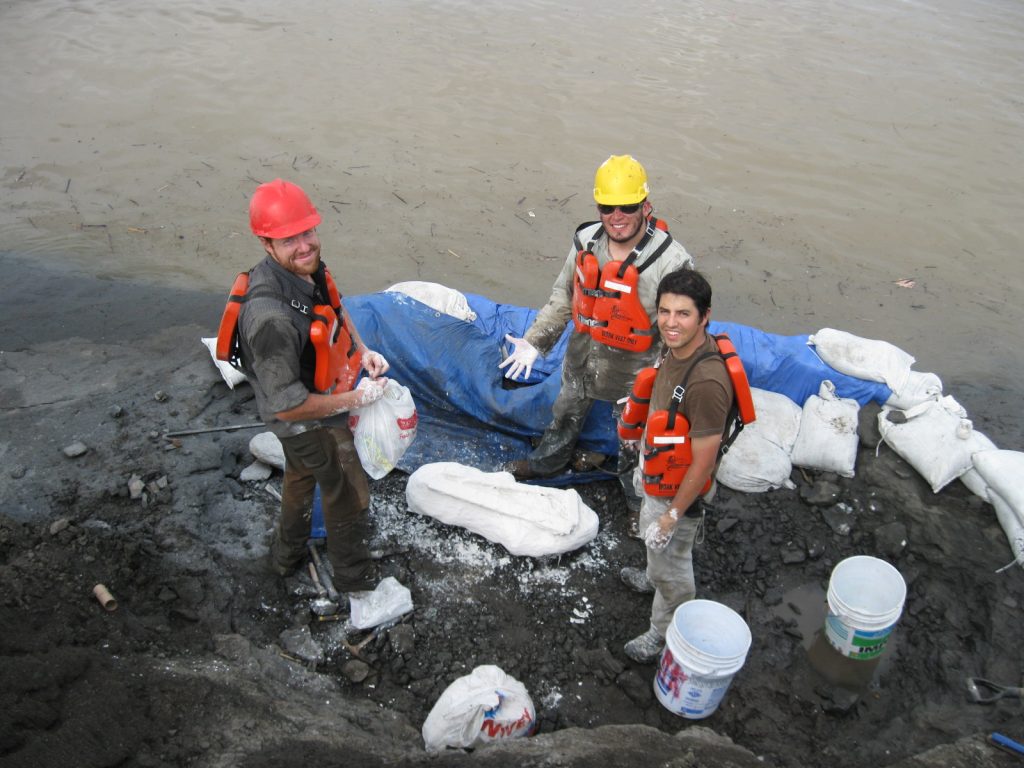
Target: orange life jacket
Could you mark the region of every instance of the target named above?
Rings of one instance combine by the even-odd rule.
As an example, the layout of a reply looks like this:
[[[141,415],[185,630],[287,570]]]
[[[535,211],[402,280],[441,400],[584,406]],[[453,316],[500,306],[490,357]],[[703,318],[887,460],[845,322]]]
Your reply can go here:
[[[699,358],[690,367],[680,385],[675,388],[668,408],[648,414],[650,400],[657,368],[645,369],[638,374],[633,389],[620,417],[618,432],[623,439],[638,439],[647,425],[643,448],[644,454],[644,489],[649,496],[674,497],[692,462],[692,449],[688,421],[679,410],[684,398],[688,378],[700,362],[717,354],[710,352]],[[718,349],[717,355],[725,366],[734,390],[734,399],[727,417],[724,438],[719,450],[719,456],[726,453],[744,426],[754,421],[756,417],[750,387],[743,365],[728,334],[712,335]],[[712,486],[709,476],[700,493],[706,494]]]
[[[216,350],[217,359],[228,362],[238,370],[243,370],[238,339],[238,320],[243,303],[249,299],[266,297],[278,299],[289,307],[310,318],[309,337],[315,362],[312,380],[302,382],[321,393],[350,391],[354,386],[361,367],[361,354],[357,350],[344,320],[339,292],[331,274],[325,268],[324,275],[330,304],[307,306],[297,301],[289,301],[276,291],[258,288],[249,294],[249,272],[239,273],[232,286],[218,331]]]
[[[639,300],[639,275],[655,262],[673,241],[665,221],[651,217],[647,222],[646,232],[626,260],[608,262],[601,268],[593,251],[594,244],[605,231],[601,226],[585,249],[579,239],[579,231],[593,223],[585,224],[578,228],[574,240],[577,251],[573,289],[572,315],[576,331],[590,334],[594,340],[611,347],[640,353],[649,349],[656,332],[651,326],[648,314]],[[666,232],[666,240],[639,268],[634,264],[658,229]]]

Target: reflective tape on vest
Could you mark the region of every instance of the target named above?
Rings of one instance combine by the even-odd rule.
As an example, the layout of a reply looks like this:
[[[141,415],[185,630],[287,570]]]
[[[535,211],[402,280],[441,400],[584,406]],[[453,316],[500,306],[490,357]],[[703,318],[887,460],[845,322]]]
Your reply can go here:
[[[686,442],[688,438],[687,436],[652,436],[652,444],[656,445],[673,444],[682,444]]]
[[[628,294],[632,293],[632,287],[626,284],[617,282],[616,281],[606,280],[604,284],[604,287],[623,293]]]

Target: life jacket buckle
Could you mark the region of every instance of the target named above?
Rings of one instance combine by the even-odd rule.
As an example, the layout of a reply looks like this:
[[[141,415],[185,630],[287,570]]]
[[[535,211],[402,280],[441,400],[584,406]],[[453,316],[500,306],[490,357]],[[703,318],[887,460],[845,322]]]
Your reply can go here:
[[[673,390],[672,396],[672,400],[677,402],[682,403],[685,393],[685,388],[681,385],[677,385]]]

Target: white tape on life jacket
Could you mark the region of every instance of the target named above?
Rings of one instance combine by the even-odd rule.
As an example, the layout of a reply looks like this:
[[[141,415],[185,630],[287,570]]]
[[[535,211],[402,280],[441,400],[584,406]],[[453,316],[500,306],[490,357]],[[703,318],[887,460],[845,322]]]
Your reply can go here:
[[[654,445],[676,444],[682,444],[686,442],[688,436],[654,436],[653,441]]]
[[[603,287],[607,289],[611,289],[622,293],[629,294],[632,292],[632,288],[628,285],[610,280],[606,280]]]

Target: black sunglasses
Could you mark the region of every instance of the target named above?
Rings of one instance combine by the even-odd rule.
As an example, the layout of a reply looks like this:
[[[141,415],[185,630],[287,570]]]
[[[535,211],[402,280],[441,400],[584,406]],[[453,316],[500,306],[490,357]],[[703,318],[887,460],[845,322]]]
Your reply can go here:
[[[639,203],[624,205],[612,205],[598,204],[597,207],[599,211],[602,215],[610,215],[618,208],[622,213],[628,215],[636,213],[640,209],[644,202]]]

